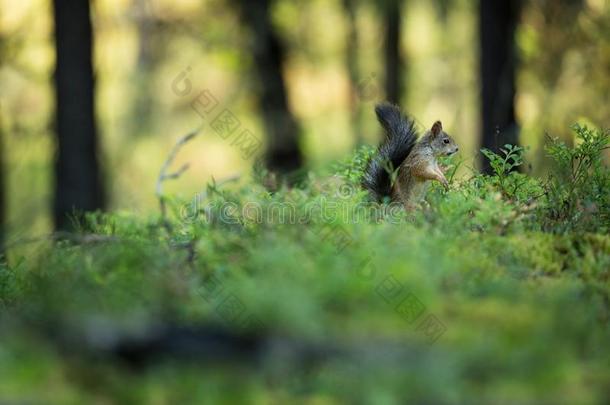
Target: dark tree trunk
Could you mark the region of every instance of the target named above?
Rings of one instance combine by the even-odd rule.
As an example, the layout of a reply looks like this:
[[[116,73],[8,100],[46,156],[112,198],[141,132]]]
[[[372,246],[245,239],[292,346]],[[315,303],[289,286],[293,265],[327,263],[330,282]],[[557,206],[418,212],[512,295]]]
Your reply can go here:
[[[350,111],[352,128],[357,146],[363,143],[363,137],[360,120],[361,114],[361,102],[359,92],[359,79],[358,50],[359,40],[356,17],[357,0],[343,0],[343,4],[348,20],[348,28],[346,48],[345,62],[348,73],[350,83],[349,94]]]
[[[56,229],[71,229],[71,217],[84,212],[101,209],[104,205],[104,196],[97,156],[97,138],[94,114],[94,83],[92,63],[92,30],[90,16],[89,0],[53,0],[53,7],[55,22],[56,58],[55,85],[56,103],[56,123],[57,149],[55,161],[55,178],[54,219]]]
[[[400,104],[403,88],[403,82],[402,78],[403,70],[403,63],[401,55],[401,20],[402,0],[386,0],[384,3],[384,18],[386,25],[385,50],[385,62],[386,70],[385,74],[386,80],[385,84],[387,100],[396,104]]]
[[[480,49],[481,97],[482,130],[481,137],[482,147],[496,151],[505,144],[518,144],[518,129],[515,118],[514,100],[515,96],[515,74],[517,61],[514,36],[520,9],[520,0],[491,1],[481,0],[479,8]],[[491,170],[488,160],[483,158],[482,167],[488,174]]]
[[[299,146],[300,128],[288,105],[287,93],[282,70],[282,65],[285,58],[285,50],[272,26],[271,15],[271,0],[234,0],[240,10],[241,17],[250,30],[253,38],[251,51],[253,55],[260,95],[260,101],[267,138],[266,164],[270,170],[280,173],[290,173],[300,168],[303,163],[303,157]]]

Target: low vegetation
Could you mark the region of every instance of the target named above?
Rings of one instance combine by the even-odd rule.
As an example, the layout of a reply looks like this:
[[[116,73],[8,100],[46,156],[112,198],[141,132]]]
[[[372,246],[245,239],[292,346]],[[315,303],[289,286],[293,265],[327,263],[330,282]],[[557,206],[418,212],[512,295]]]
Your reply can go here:
[[[0,399],[19,401],[47,399],[46,403],[397,403],[600,404],[610,402],[610,172],[602,161],[610,133],[577,126],[574,148],[549,138],[547,151],[554,164],[551,174],[542,180],[516,170],[523,165],[523,148],[506,145],[501,155],[483,151],[496,173],[492,177],[475,172],[460,178],[454,175],[459,163],[449,161],[450,191],[434,185],[421,209],[409,214],[388,204],[372,203],[358,183],[372,149],[365,146],[329,173],[310,174],[296,186],[268,192],[269,174],[259,170],[251,180],[228,184],[211,184],[191,201],[167,201],[167,218],[143,218],[127,213],[90,215],[79,233],[14,243],[0,270]]]

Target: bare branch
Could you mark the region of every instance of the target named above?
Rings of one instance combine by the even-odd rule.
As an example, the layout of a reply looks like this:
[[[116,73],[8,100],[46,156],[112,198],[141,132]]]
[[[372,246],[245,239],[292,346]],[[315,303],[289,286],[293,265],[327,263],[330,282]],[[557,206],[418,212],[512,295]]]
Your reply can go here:
[[[200,127],[195,130],[180,138],[171,150],[166,160],[162,166],[156,184],[156,195],[159,200],[161,215],[165,225],[169,229],[169,225],[167,221],[167,215],[165,202],[165,198],[163,194],[163,182],[170,179],[177,179],[189,168],[188,164],[183,165],[178,171],[172,173],[168,173],[169,168],[175,159],[182,146],[194,138],[200,131],[202,127]]]
[[[177,171],[173,173],[167,174],[165,175],[164,180],[173,179],[175,179],[179,177],[189,168],[189,163],[185,164]]]

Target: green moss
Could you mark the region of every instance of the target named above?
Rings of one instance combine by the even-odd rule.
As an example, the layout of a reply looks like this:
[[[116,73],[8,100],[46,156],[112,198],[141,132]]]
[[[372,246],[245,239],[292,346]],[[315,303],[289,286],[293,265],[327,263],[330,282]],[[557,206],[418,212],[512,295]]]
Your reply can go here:
[[[370,149],[364,148],[338,168],[338,173],[309,174],[299,188],[267,192],[256,180],[235,188],[210,187],[205,196],[190,202],[172,201],[169,232],[159,220],[122,213],[90,215],[80,234],[66,241],[35,243],[25,256],[17,247],[0,268],[0,290],[2,307],[0,344],[0,395],[15,401],[46,397],[50,381],[57,385],[49,402],[194,403],[282,402],[359,403],[469,403],[473,397],[484,403],[602,403],[610,398],[607,388],[609,356],[610,238],[603,223],[587,223],[585,231],[576,224],[562,233],[548,224],[551,200],[539,196],[543,182],[528,177],[517,193],[506,193],[501,187],[511,187],[513,175],[508,173],[501,186],[496,179],[476,174],[467,180],[455,180],[449,192],[433,186],[423,210],[387,216],[382,205],[370,203],[357,184]],[[351,353],[308,368],[276,353],[253,369],[240,364],[209,364],[162,362],[143,373],[131,373],[110,358],[94,360],[81,352],[65,357],[56,336],[82,336],[96,329],[103,336],[119,329],[141,334],[148,324],[164,323],[218,325],[236,333],[256,331],[264,336],[283,337],[319,347],[338,346]],[[228,296],[235,298],[243,310],[235,320],[221,309]],[[421,327],[434,318],[444,328],[432,343]],[[261,322],[243,326],[247,317]],[[19,394],[26,385],[31,394]],[[11,372],[18,363],[21,372]]]

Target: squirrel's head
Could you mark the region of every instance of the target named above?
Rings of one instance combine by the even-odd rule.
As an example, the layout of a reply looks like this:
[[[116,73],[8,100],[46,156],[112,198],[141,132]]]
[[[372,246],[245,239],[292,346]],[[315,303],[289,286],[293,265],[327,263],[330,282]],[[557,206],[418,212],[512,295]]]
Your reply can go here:
[[[447,133],[443,131],[442,127],[442,123],[440,121],[436,121],[426,135],[429,137],[429,141],[433,151],[436,156],[448,156],[456,153],[459,149],[457,145],[453,139]]]

